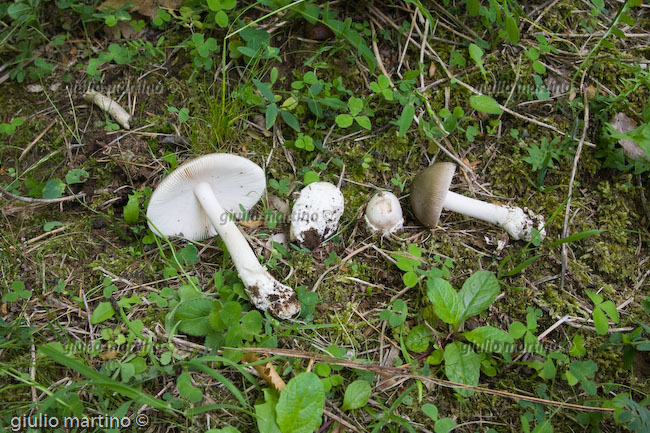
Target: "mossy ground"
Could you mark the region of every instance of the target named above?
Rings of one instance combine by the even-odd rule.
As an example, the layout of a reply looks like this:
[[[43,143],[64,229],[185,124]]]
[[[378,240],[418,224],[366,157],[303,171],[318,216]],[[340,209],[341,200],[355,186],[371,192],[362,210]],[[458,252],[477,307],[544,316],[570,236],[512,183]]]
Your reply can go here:
[[[89,315],[103,298],[103,278],[115,276],[120,296],[145,295],[167,286],[178,289],[183,278],[162,276],[170,261],[170,246],[142,243],[147,232],[142,215],[136,224],[125,224],[122,211],[131,193],[155,187],[170,165],[162,156],[175,153],[179,163],[196,155],[217,151],[238,153],[265,167],[268,179],[289,179],[292,192],[300,190],[304,170],[317,156],[326,169],[318,169],[321,180],[337,183],[341,175],[346,207],[338,237],[313,252],[289,248],[289,255],[276,266],[275,274],[290,276],[286,284],[312,286],[328,269],[317,290],[321,300],[316,306],[314,324],[337,324],[332,328],[297,330],[280,338],[280,346],[306,350],[335,344],[379,364],[389,342],[399,345],[400,333],[387,327],[378,315],[398,293],[409,307],[408,328],[430,319],[443,343],[446,330],[432,319],[422,289],[403,290],[402,273],[382,254],[418,244],[429,267],[436,255],[453,259],[450,282],[457,289],[470,274],[482,268],[498,273],[501,260],[510,256],[514,265],[535,254],[514,240],[499,251],[494,242],[507,239],[499,229],[445,212],[438,228],[429,231],[420,226],[409,210],[407,194],[414,175],[432,159],[447,160],[442,152],[414,128],[404,137],[397,137],[395,112],[381,109],[373,120],[382,130],[341,139],[347,131],[337,130],[331,136],[327,156],[281,145],[272,135],[251,126],[258,111],[231,96],[236,84],[251,72],[240,62],[228,74],[226,105],[221,105],[221,78],[206,74],[192,75],[191,57],[177,55],[168,59],[167,74],[155,71],[139,84],[162,85],[160,93],[138,95],[134,109],[134,127],[149,126],[117,140],[124,131],[110,132],[104,128],[105,116],[82,101],[81,93],[67,95],[64,85],[48,94],[27,92],[25,85],[10,81],[1,85],[2,122],[19,115],[27,120],[0,148],[0,180],[11,183],[10,168],[20,175],[16,193],[28,197],[28,178],[38,183],[64,177],[71,168],[85,169],[91,178],[71,190],[88,194],[85,200],[55,204],[25,203],[0,197],[0,286],[4,295],[14,281],[22,281],[33,296],[27,301],[0,304],[5,323],[22,316],[37,330],[32,343],[36,346],[66,336],[86,341],[90,332],[98,335],[98,327],[89,328]],[[492,325],[505,330],[513,320],[525,321],[527,307],[540,308],[539,334],[565,315],[589,319],[592,305],[584,290],[591,290],[621,306],[620,328],[647,320],[638,303],[648,295],[648,217],[642,205],[647,179],[605,167],[593,148],[585,147],[578,163],[571,205],[569,233],[598,229],[605,232],[568,245],[568,272],[561,288],[561,246],[543,249],[543,256],[516,275],[502,278],[503,295],[488,311],[465,326]],[[546,175],[543,192],[533,184],[537,175],[524,160],[526,144],[555,137],[552,131],[504,114],[498,131],[488,132],[490,118],[469,110],[468,91],[447,81],[429,93],[433,108],[461,106],[467,113],[466,121],[478,124],[480,133],[471,144],[460,131],[449,137],[454,152],[473,164],[476,176],[458,175],[452,189],[467,195],[488,191],[494,196],[488,200],[526,206],[549,218],[546,243],[561,238],[573,157],[563,157]],[[640,75],[617,58],[642,59],[649,48],[633,41],[617,41],[590,70],[587,82],[597,89],[586,140],[598,144],[603,120],[622,108],[639,115],[648,102],[648,85],[643,85],[622,100],[606,99],[607,90],[622,95]],[[450,389],[426,387],[421,401],[413,397],[398,412],[424,430],[429,423],[418,409],[424,402],[434,402],[445,416],[455,417],[458,424],[507,431],[519,430],[522,408],[514,402],[483,394],[458,401]],[[566,353],[577,333],[585,339],[586,357],[598,363],[597,384],[614,383],[633,389],[648,389],[647,360],[639,359],[631,371],[621,368],[621,354],[615,349],[598,350],[606,339],[593,331],[562,325],[547,337],[547,344]],[[583,402],[581,390],[569,387],[563,378],[545,382],[529,367],[499,361],[496,377],[481,376],[482,385],[528,395],[541,394],[540,384],[546,385],[547,398]],[[366,231],[361,210],[376,188],[391,190],[401,197],[406,219],[405,230],[395,238],[379,239]],[[568,94],[546,102],[518,105],[532,97],[515,91],[510,106],[517,111],[580,137],[583,108]],[[517,47],[485,55],[487,75],[492,80],[533,84],[531,65]],[[36,365],[35,381],[48,387],[63,377],[79,377],[39,356],[34,362],[23,346],[0,346],[0,360],[20,372]],[[287,84],[306,71],[304,63],[322,44],[303,45],[292,26],[272,39],[277,46],[288,43],[280,69]],[[359,96],[366,94],[366,74],[348,50],[338,49],[318,76],[326,81],[342,75],[345,86]],[[197,244],[200,261],[186,270],[206,292],[214,291],[213,273],[232,266],[213,239]],[[553,32],[583,31],[573,3],[560,1],[538,23]],[[29,383],[10,379],[11,385],[0,389],[0,397],[9,411],[17,411],[31,400]],[[130,310],[131,319],[140,318],[148,329],[158,329],[166,314],[149,301]],[[405,39],[400,43],[379,40],[386,68],[394,71]],[[575,413],[560,410],[553,418],[557,431],[576,431]],[[46,90],[67,71],[83,82],[83,56],[74,69],[59,68],[43,83]],[[214,418],[251,432],[252,418],[223,413]],[[479,88],[485,81],[469,60],[467,71],[456,71],[464,82]],[[410,381],[376,392],[376,400],[391,401],[410,385]],[[252,238],[288,230],[283,222],[276,227],[244,228]],[[176,392],[159,377],[145,385],[149,393]],[[191,427],[183,420],[165,418],[156,429],[164,430],[163,423],[177,422],[178,432],[205,426],[203,418]],[[127,357],[106,352],[83,355],[87,363],[100,368],[107,356]],[[165,106],[189,107],[192,119],[182,124]],[[111,65],[104,78],[119,81],[134,71]],[[53,120],[55,124],[21,160],[21,151]],[[431,42],[444,61],[449,62],[451,46],[437,42]],[[333,251],[340,258],[353,255],[342,267],[324,264]],[[415,69],[420,50],[408,49],[405,64]],[[367,422],[360,413],[351,413],[347,419],[361,430]],[[399,7],[384,10],[398,22],[409,17]],[[558,39],[555,46],[565,52],[581,41]],[[59,220],[64,228],[46,234],[43,224]],[[216,392],[209,395],[216,404],[230,401],[228,393]],[[557,67],[571,62],[560,54],[547,60]],[[343,394],[340,388],[329,397],[336,408]],[[390,181],[398,173],[405,185],[403,192]],[[602,431],[617,431],[611,419],[601,425]],[[436,36],[452,39],[457,36],[443,28]],[[439,67],[426,81],[445,78]],[[280,130],[288,140],[295,134],[284,124]],[[356,21],[365,21],[359,10],[348,9]],[[526,135],[521,141],[509,135],[513,128]],[[637,25],[647,29],[647,16],[639,15]],[[465,24],[474,29],[483,28],[471,18]],[[279,370],[299,362],[279,361]],[[244,387],[236,373],[229,372],[233,382]],[[522,35],[526,45],[534,44],[534,37]],[[266,255],[262,240],[253,246]],[[443,378],[439,365],[430,369]],[[120,326],[109,321],[99,327]],[[291,194],[277,194],[290,202]],[[186,243],[173,241],[177,250]],[[446,103],[444,87],[451,89]],[[183,140],[165,140],[173,134]],[[404,362],[399,353],[394,363]],[[265,197],[262,208],[271,206]]]

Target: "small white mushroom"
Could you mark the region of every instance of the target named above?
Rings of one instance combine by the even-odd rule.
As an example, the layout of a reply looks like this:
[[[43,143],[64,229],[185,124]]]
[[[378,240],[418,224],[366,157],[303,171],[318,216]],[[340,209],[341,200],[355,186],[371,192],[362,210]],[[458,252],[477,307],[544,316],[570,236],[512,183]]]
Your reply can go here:
[[[111,115],[116,122],[124,129],[130,129],[129,122],[131,118],[130,114],[120,106],[117,102],[106,96],[95,91],[87,91],[83,96],[84,100],[95,104],[101,109]]]
[[[453,163],[444,162],[434,164],[417,175],[412,184],[410,199],[412,208],[415,215],[424,225],[432,228],[437,225],[443,208],[502,227],[513,239],[530,241],[533,236],[532,229],[540,230],[540,236],[545,237],[544,218],[534,213],[530,210],[512,206],[500,206],[474,199],[448,191],[457,166]]]
[[[344,210],[344,199],[339,189],[333,184],[326,182],[314,182],[303,188],[293,207],[291,215],[290,237],[301,245],[311,250],[316,248],[328,237],[335,233]]]
[[[265,176],[263,170],[253,162],[237,155],[223,154],[209,154],[184,163],[162,181],[153,193],[147,211],[150,229],[159,236],[181,236],[194,240],[201,240],[218,234],[224,242],[251,301],[256,308],[266,311],[283,320],[299,314],[300,306],[293,289],[275,280],[265,268],[261,265],[246,239],[231,219],[231,215],[238,216],[241,212],[240,206],[247,211],[258,201],[265,189]]]
[[[404,220],[401,206],[398,198],[390,192],[384,191],[376,194],[369,200],[365,213],[365,219],[368,226],[373,232],[378,232],[382,237],[399,230],[403,227]]]

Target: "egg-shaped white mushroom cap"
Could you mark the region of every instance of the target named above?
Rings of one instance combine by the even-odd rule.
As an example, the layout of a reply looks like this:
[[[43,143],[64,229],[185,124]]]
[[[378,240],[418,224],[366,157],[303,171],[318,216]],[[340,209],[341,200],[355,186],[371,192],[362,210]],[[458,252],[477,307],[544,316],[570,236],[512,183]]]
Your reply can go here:
[[[390,192],[384,191],[376,194],[371,198],[366,207],[365,216],[366,223],[373,232],[379,232],[380,236],[385,236],[396,231],[402,229],[404,220],[402,209],[398,198]]]
[[[216,153],[198,157],[179,166],[160,183],[153,193],[148,206],[147,213],[151,230],[158,235],[171,236],[180,236],[194,240],[202,240],[216,235],[217,233],[207,214],[200,204],[193,191],[195,186],[203,182],[208,183],[221,206],[236,217],[241,217],[241,206],[246,211],[251,209],[261,197],[265,188],[265,176],[261,167],[246,158],[231,154]]]
[[[314,182],[303,188],[293,207],[291,215],[290,237],[309,249],[313,249],[319,246],[323,240],[335,233],[344,210],[344,199],[340,190],[333,184],[326,182]]]

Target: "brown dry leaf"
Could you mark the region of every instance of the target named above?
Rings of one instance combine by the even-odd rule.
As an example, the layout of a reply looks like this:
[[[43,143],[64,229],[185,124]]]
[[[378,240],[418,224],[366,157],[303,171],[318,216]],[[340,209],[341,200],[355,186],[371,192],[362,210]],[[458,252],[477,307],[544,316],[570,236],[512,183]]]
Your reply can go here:
[[[138,11],[143,15],[152,18],[156,17],[157,10],[160,8],[167,9],[178,9],[183,1],[181,0],[141,0],[137,2],[138,6]]]
[[[626,133],[637,128],[636,122],[625,114],[621,112],[614,115],[610,121],[610,124],[620,133]],[[622,146],[624,154],[635,160],[639,160],[646,157],[646,152],[633,141],[625,139],[621,139],[618,143]]]
[[[434,62],[431,62],[428,73],[428,78],[430,79],[434,77],[436,70],[436,66]]]
[[[250,221],[241,221],[238,223],[245,227],[250,228],[256,228],[262,226],[264,222],[261,220],[254,220]]]
[[[100,356],[101,358],[107,360],[115,359],[119,354],[119,352],[115,351],[107,351],[100,354]]]
[[[106,8],[119,9],[125,5],[129,1],[135,4],[134,8],[132,9],[147,17],[152,18],[156,17],[157,11],[159,8],[168,9],[176,9],[180,7],[182,0],[105,0],[99,7],[99,9]]]
[[[114,26],[110,27],[105,25],[103,28],[104,32],[110,39],[115,40],[125,39],[127,40],[134,39],[138,33],[136,29],[128,22],[124,21],[120,21]]]
[[[476,170],[476,168],[480,165],[482,161],[481,160],[477,160],[473,162],[471,162],[467,159],[465,158],[461,158],[461,161],[472,169],[472,170]]]
[[[276,371],[272,363],[268,362],[267,363],[254,365],[253,367],[263,379],[277,390],[280,391],[286,387],[286,384]],[[251,363],[259,361],[260,359],[256,354],[251,352],[246,352],[242,359],[244,362]]]

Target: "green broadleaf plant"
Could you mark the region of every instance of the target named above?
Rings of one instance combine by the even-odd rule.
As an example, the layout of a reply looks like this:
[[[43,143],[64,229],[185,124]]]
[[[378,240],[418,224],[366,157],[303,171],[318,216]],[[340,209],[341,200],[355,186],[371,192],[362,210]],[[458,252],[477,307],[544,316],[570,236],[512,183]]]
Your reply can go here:
[[[619,315],[615,304],[611,301],[604,301],[603,297],[596,293],[588,290],[585,291],[594,304],[592,316],[597,333],[601,335],[607,334],[609,327],[609,323],[607,316],[615,323],[619,323]]]
[[[468,318],[479,314],[489,307],[499,293],[499,283],[494,274],[488,271],[478,271],[467,279],[459,292],[455,291],[449,282],[439,277],[427,279],[427,295],[433,306],[435,313],[442,321],[451,325],[455,329],[459,329],[463,322]]]
[[[364,380],[357,380],[350,384],[345,390],[343,405],[341,409],[345,411],[347,410],[358,409],[366,405],[371,395],[371,384]]]
[[[282,433],[312,433],[321,425],[323,412],[325,401],[325,394],[322,382],[315,373],[308,372],[304,372],[299,374],[290,380],[282,391],[275,407],[277,424]]]

